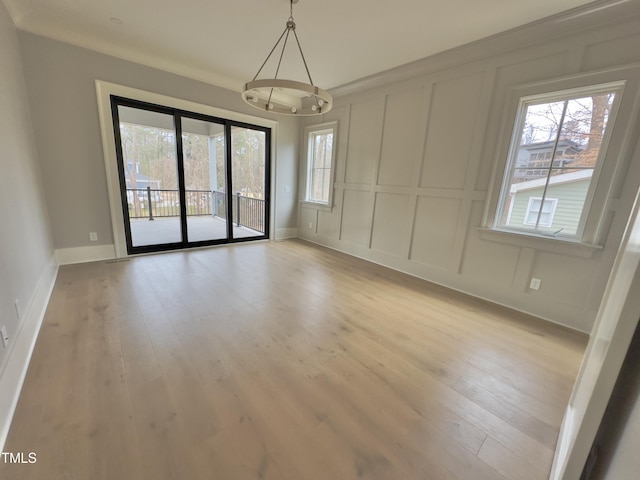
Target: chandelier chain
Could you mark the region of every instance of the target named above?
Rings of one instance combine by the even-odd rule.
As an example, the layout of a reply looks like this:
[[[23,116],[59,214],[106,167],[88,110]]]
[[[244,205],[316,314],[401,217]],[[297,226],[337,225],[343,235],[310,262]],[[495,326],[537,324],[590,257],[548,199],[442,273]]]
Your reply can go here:
[[[255,81],[268,61],[275,50],[284,36],[289,30],[288,26],[287,25],[275,44],[265,60],[253,78],[253,81]]]
[[[275,79],[277,79],[286,47],[289,36],[291,29],[292,28],[288,25],[287,24],[286,35],[280,55],[275,74]],[[268,104],[270,104],[273,93],[273,87],[270,91],[270,92],[268,100]],[[295,35],[295,31],[294,29],[294,33]]]
[[[310,82],[313,86],[313,83],[307,63],[302,49],[296,32],[294,28],[293,32],[299,49],[303,62],[306,71]]]

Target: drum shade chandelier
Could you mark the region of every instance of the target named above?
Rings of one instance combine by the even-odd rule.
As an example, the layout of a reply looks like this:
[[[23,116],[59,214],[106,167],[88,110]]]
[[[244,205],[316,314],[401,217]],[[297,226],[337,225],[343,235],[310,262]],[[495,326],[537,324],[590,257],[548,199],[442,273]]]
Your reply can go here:
[[[296,31],[296,25],[293,18],[293,4],[299,0],[289,0],[290,6],[290,14],[284,30],[258,71],[251,81],[245,84],[242,91],[242,97],[245,102],[254,107],[269,112],[290,115],[316,115],[328,112],[332,108],[333,100],[329,93],[314,85]],[[308,77],[309,83],[278,78],[286,46],[292,32]],[[274,78],[257,79],[258,77],[284,38],[284,41],[280,53]]]

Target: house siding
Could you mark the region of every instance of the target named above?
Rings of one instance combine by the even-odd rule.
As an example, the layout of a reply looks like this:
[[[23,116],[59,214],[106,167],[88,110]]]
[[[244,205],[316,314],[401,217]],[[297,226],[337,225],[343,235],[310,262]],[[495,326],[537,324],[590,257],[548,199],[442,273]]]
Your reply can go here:
[[[589,179],[578,181],[548,186],[546,199],[558,199],[552,225],[548,227],[540,227],[540,230],[554,232],[561,228],[563,234],[576,234],[589,186]],[[544,187],[522,190],[513,194],[513,205],[508,225],[515,227],[531,227],[524,224],[526,212],[530,198],[542,198],[544,191]]]

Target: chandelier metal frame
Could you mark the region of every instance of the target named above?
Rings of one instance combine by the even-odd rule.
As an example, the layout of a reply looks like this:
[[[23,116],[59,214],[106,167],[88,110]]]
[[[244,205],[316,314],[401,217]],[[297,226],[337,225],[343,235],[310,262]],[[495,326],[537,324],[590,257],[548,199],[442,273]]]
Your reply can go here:
[[[327,92],[314,85],[296,30],[296,26],[293,16],[293,3],[297,3],[297,0],[290,0],[290,15],[286,23],[285,28],[256,74],[251,81],[244,84],[242,91],[242,99],[248,104],[255,108],[269,112],[288,115],[316,115],[328,112],[333,106],[332,96]],[[294,37],[308,77],[309,83],[294,80],[278,79],[280,69],[287,43],[292,32]],[[258,79],[258,77],[276,50],[284,38],[274,78]]]

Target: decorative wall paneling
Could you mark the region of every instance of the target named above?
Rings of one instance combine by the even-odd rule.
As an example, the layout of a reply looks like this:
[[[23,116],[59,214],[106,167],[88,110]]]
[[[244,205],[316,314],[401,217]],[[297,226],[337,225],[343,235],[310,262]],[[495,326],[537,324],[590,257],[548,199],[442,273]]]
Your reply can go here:
[[[640,179],[619,172],[605,207],[609,210],[602,250],[584,251],[570,246],[556,251],[551,243],[498,241],[480,231],[498,162],[495,157],[508,90],[515,86],[640,61],[640,21],[636,18],[575,33],[568,32],[552,41],[544,37],[545,25],[540,26],[540,41],[510,51],[494,39],[451,51],[394,71],[361,82],[337,89],[335,110],[317,119],[307,120],[307,124],[338,120],[339,126],[334,205],[330,210],[301,205],[298,236],[345,252],[586,332],[590,331],[624,227]],[[621,154],[629,158],[633,143],[634,121],[628,125],[628,139]],[[532,275],[543,280],[539,292],[528,289]],[[510,35],[502,35],[502,42],[510,42]],[[414,77],[406,79],[406,72],[412,72]],[[471,50],[478,58],[469,58]]]

